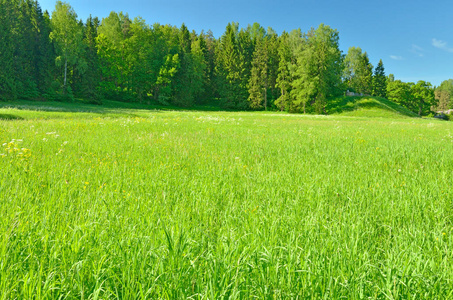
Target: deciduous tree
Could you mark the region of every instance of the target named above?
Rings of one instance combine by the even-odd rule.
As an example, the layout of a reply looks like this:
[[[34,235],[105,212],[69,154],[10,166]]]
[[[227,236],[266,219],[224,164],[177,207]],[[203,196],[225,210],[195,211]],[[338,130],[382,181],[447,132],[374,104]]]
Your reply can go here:
[[[51,40],[54,42],[57,52],[56,62],[58,66],[64,65],[64,78],[63,85],[66,89],[68,64],[78,67],[81,72],[86,69],[86,61],[82,55],[84,48],[82,27],[77,23],[77,15],[70,5],[65,2],[57,1],[51,20],[52,28],[50,35]]]

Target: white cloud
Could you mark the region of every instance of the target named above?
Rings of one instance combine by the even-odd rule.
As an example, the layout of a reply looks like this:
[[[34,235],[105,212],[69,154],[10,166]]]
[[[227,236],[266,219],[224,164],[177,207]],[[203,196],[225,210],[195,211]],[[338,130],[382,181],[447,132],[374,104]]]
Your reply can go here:
[[[437,48],[448,52],[452,52],[453,54],[453,48],[449,48],[447,45],[447,42],[433,38],[432,41],[432,45]]]
[[[403,57],[402,56],[390,55],[390,58],[394,60],[403,60]]]
[[[419,57],[423,57],[424,55],[424,49],[417,45],[414,44],[413,43],[410,51]]]

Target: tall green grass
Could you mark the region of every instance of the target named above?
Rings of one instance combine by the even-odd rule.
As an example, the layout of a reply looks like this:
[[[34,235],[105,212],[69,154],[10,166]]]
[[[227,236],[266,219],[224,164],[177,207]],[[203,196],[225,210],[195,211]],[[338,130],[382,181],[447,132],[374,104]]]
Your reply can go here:
[[[453,204],[451,171],[453,167],[453,128],[450,122],[416,119],[377,119],[307,116],[265,113],[188,112],[129,110],[114,110],[106,114],[17,110],[4,108],[0,113],[16,117],[0,121],[0,269],[0,299],[227,299],[250,298],[281,299],[296,298],[351,299],[447,299],[453,296]]]

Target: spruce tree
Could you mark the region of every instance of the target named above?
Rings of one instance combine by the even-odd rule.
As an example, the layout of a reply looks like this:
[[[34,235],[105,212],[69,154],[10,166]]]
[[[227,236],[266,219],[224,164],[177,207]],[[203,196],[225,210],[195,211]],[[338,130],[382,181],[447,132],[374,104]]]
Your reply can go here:
[[[16,10],[13,4],[8,0],[0,0],[0,60],[1,64],[0,71],[0,99],[15,99],[17,95],[16,81],[14,69],[14,49],[15,51],[13,30],[15,23],[14,13]]]
[[[291,88],[291,79],[290,66],[292,58],[292,55],[289,43],[289,34],[284,31],[279,39],[278,56],[279,54],[278,74],[275,85],[280,91],[280,95],[275,101],[276,107],[282,111],[284,110],[289,111],[291,102],[290,94]]]
[[[268,62],[269,58],[266,40],[265,38],[258,38],[256,42],[255,50],[253,54],[252,67],[251,72],[251,76],[249,82],[249,99],[250,107],[254,109],[258,109],[263,107],[266,111],[268,104],[267,91],[269,87],[269,73]]]
[[[243,109],[247,108],[247,98],[244,92],[244,88],[243,84],[244,80],[243,76],[244,65],[244,61],[241,57],[241,52],[239,51],[238,36],[238,25],[234,23],[229,23],[226,28],[226,31],[220,40],[219,46],[217,49],[217,62],[216,72],[217,82],[221,104],[225,107],[230,108]]]
[[[383,59],[381,59],[375,69],[374,75],[373,78],[373,95],[376,96],[385,98],[386,96],[387,80],[385,74],[384,66],[382,60]]]

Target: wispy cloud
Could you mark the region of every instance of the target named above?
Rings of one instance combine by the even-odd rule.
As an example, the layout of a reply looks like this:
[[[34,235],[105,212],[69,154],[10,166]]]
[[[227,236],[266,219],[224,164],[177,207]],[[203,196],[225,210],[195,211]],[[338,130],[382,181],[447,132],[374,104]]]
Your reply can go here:
[[[394,60],[403,60],[403,57],[402,56],[390,55],[390,58]]]
[[[453,48],[448,47],[447,42],[433,38],[432,41],[432,45],[437,48],[445,51],[453,53]]]
[[[423,48],[415,44],[414,45],[413,43],[410,51],[415,54],[415,55],[419,57],[423,57],[424,56],[424,52],[425,52]]]

